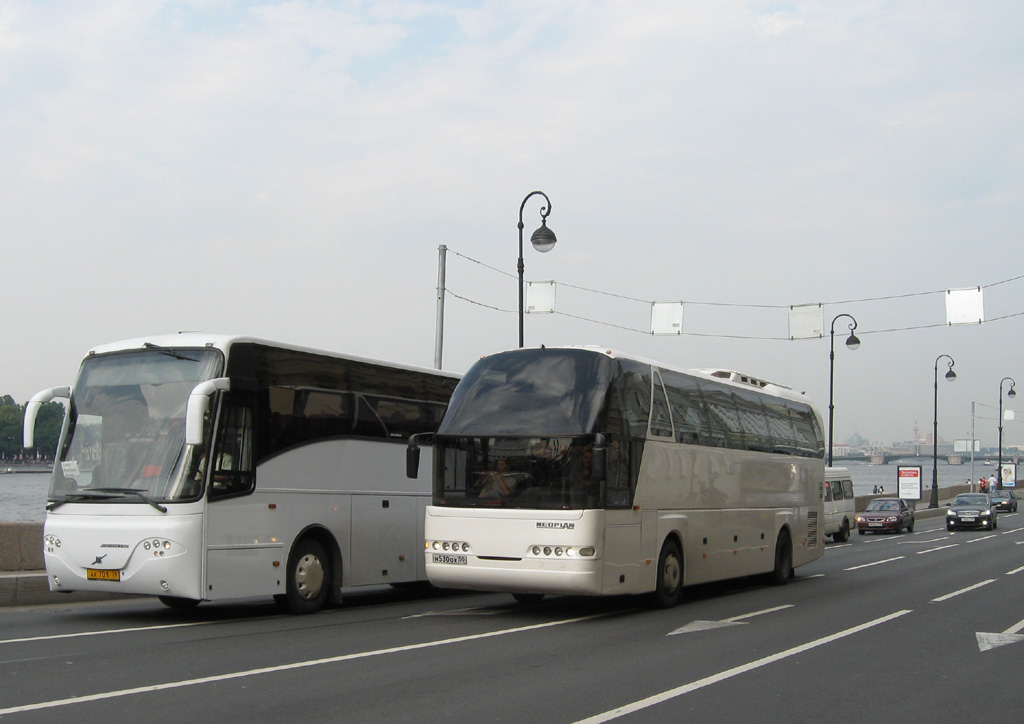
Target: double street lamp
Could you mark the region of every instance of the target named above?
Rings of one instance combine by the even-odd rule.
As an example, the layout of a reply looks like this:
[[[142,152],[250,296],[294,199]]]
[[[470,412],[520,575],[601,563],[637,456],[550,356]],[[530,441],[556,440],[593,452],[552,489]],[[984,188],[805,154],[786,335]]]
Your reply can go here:
[[[519,291],[519,348],[524,347],[524,270],[523,247],[523,212],[527,201],[534,195],[543,196],[546,206],[541,207],[540,213],[543,224],[531,235],[531,242],[536,250],[543,253],[552,250],[557,240],[555,234],[546,225],[546,219],[551,210],[551,204],[546,194],[540,191],[533,191],[524,198],[519,211],[518,231],[519,241],[518,273]]]
[[[851,350],[856,350],[860,345],[860,341],[853,332],[857,326],[855,318],[848,314],[840,314],[833,319],[830,331],[830,362],[829,385],[829,419],[828,466],[831,467],[833,463],[833,416],[834,406],[833,402],[834,396],[833,392],[834,382],[834,360],[835,356],[834,347],[835,324],[838,319],[846,316],[851,321],[849,325],[850,335],[846,342],[846,346]]]
[[[933,428],[933,458],[932,487],[929,508],[938,508],[937,456],[938,425],[937,420],[938,376],[938,363],[943,357],[948,359],[948,370],[945,375],[946,380],[951,382],[956,379],[956,375],[953,369],[955,362],[949,355],[944,354],[938,356],[935,361],[934,374],[934,405]]]
[[[999,396],[998,440],[998,455],[996,489],[1003,489],[1002,478],[1002,445],[1003,423],[1003,382],[1010,381],[1011,385],[1006,395],[1008,398],[1015,398],[1015,381],[1009,377],[1005,377],[1000,381]]]

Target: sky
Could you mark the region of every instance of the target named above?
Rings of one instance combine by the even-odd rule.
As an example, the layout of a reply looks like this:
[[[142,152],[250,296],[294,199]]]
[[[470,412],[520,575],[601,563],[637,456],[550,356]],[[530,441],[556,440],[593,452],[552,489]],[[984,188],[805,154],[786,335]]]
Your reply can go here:
[[[614,0],[186,2],[0,0],[0,309],[4,309],[0,391],[23,403],[37,390],[71,383],[89,348],[125,338],[187,330],[241,334],[432,368],[437,352],[439,248],[445,246],[442,367],[463,373],[479,356],[518,346],[517,225],[523,206],[525,280],[555,283],[555,313],[525,315],[526,345],[595,344],[685,368],[731,368],[806,392],[827,421],[831,366],[836,442],[857,434],[880,445],[929,435],[937,412],[941,440],[975,438],[996,445],[999,397],[1024,370],[1024,8],[1020,0],[874,1]],[[985,322],[947,326],[946,290],[981,289]],[[821,304],[822,338],[790,340],[789,307]],[[651,335],[653,302],[683,302],[682,335]],[[546,204],[533,190],[546,193],[556,248],[541,255],[528,242]],[[1004,445],[1024,445],[1024,401],[1004,425]],[[850,321],[853,315],[861,347],[846,349]],[[830,326],[834,320],[836,352],[830,366]]]

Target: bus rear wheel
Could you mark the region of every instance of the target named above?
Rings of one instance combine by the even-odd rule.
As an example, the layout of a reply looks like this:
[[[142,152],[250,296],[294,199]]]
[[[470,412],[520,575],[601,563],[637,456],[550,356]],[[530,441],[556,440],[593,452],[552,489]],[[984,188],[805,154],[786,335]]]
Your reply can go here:
[[[286,592],[283,598],[284,607],[291,613],[298,614],[314,613],[322,608],[327,599],[331,584],[330,563],[327,553],[321,544],[314,540],[306,538],[297,544],[289,557],[286,585]]]
[[[673,606],[677,601],[681,590],[683,579],[683,562],[681,550],[675,541],[670,539],[665,542],[659,556],[657,574],[656,587],[650,596],[651,605],[656,608],[667,608]]]
[[[775,552],[775,563],[773,571],[769,575],[769,581],[775,585],[785,585],[793,575],[793,555],[791,542],[789,534],[786,530],[782,530],[779,534],[776,545]]]

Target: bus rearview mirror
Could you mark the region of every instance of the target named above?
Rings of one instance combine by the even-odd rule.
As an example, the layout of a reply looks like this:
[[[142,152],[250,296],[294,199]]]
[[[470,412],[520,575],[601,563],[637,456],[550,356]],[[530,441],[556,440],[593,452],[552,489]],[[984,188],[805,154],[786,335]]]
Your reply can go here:
[[[211,396],[218,391],[225,391],[230,389],[230,378],[216,378],[199,383],[191,392],[186,406],[185,437],[186,444],[195,445],[200,445],[204,443],[205,421],[210,408]]]
[[[414,479],[418,477],[418,471],[420,459],[420,450],[418,446],[414,445],[410,445],[406,451],[406,473],[408,478]]]

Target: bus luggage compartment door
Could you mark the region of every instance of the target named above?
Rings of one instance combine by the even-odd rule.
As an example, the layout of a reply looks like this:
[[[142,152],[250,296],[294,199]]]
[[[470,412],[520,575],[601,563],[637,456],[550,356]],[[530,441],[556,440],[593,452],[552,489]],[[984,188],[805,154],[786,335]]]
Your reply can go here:
[[[423,547],[425,510],[429,499],[425,496],[401,495],[355,495],[352,500],[351,547],[347,585],[389,584],[424,580],[426,576],[422,551]]]

